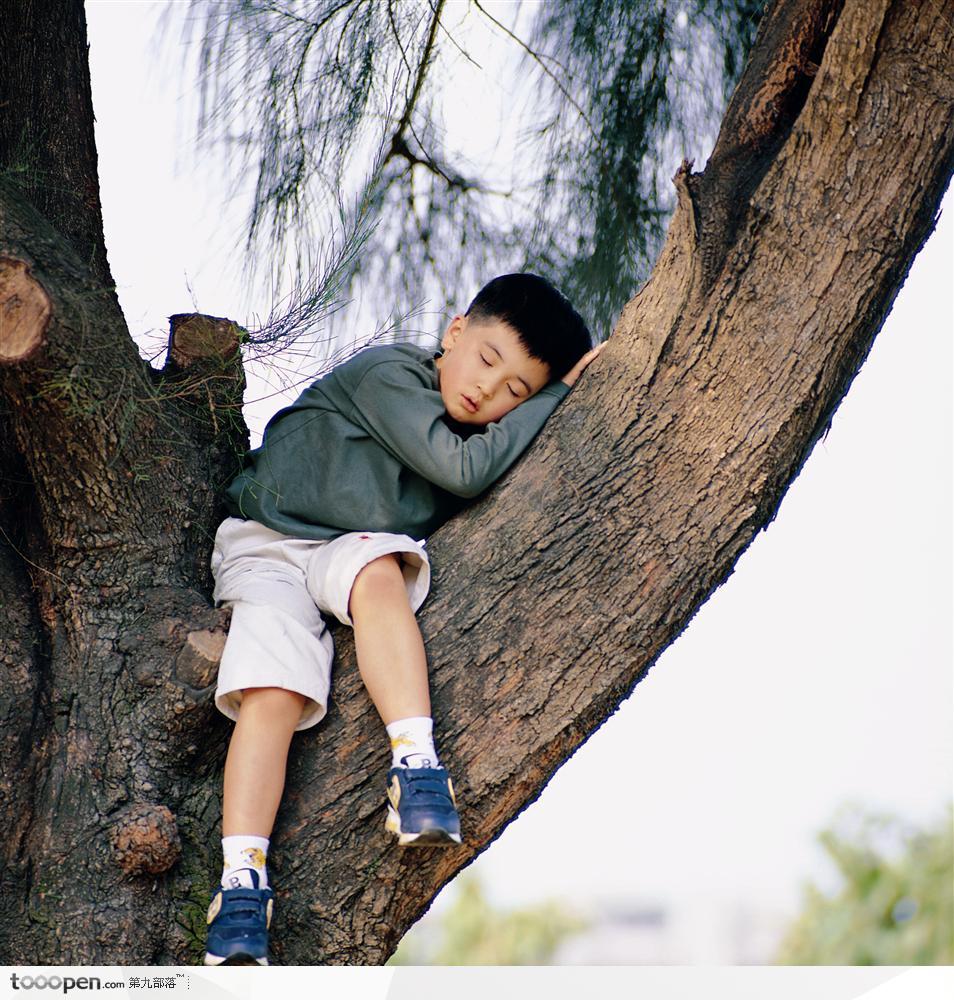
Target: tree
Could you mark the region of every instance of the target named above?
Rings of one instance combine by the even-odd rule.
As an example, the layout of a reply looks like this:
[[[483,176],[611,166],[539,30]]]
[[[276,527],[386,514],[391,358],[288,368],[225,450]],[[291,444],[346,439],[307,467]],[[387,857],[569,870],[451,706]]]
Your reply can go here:
[[[360,686],[349,636],[340,633],[336,698],[319,740],[302,740],[294,758],[271,857],[289,894],[278,909],[280,958],[287,962],[379,962],[438,890],[536,796],[553,772],[619,704],[767,525],[858,370],[916,253],[927,237],[954,166],[954,87],[949,66],[951,5],[897,0],[780,0],[765,17],[705,170],[684,163],[675,176],[678,205],[652,277],[622,311],[611,345],[519,465],[476,506],[441,529],[429,543],[436,565],[473,568],[441,576],[420,623],[431,655],[435,713],[465,806],[465,847],[409,863],[383,839],[378,775],[385,763],[373,711]],[[189,960],[217,858],[219,772],[227,730],[210,705],[212,676],[227,622],[209,603],[208,550],[219,510],[217,490],[242,446],[240,330],[215,318],[173,317],[169,359],[155,370],[138,356],[111,291],[99,216],[82,5],[72,0],[4,5],[4,29],[15,41],[0,67],[0,346],[1,592],[6,680],[1,696],[4,884],[0,914],[6,962],[164,962]]]
[[[951,810],[932,829],[907,830],[898,820],[854,810],[845,810],[818,838],[837,870],[841,881],[837,893],[825,893],[813,884],[806,885],[802,912],[789,929],[777,959],[784,964],[873,965],[950,965],[954,956],[954,835]]]

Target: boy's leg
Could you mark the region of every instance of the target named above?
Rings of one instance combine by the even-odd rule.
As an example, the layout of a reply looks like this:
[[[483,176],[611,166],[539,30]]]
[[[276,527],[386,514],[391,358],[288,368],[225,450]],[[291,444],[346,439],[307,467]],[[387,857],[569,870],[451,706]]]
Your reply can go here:
[[[290,740],[301,717],[306,698],[296,692],[274,687],[244,689],[238,719],[230,741],[224,775],[223,814],[223,836],[249,835],[267,838],[271,833],[283,790]]]
[[[363,681],[391,737],[393,756],[388,792],[390,802],[387,829],[398,836],[401,845],[412,845],[460,843],[460,832],[452,784],[445,770],[440,768],[433,742],[426,656],[423,641],[409,598],[399,556],[391,553],[369,562],[356,576],[350,594],[348,612],[353,624],[358,665]]]
[[[232,616],[220,666],[215,698],[216,707],[236,723],[229,746],[224,778],[223,825],[223,863],[221,887],[213,891],[208,916],[206,965],[237,961],[267,964],[268,936],[274,899],[265,870],[269,840],[283,791],[292,732],[315,724],[325,713],[334,647],[324,621],[306,589],[305,572],[313,544],[285,536],[253,521],[227,518],[217,531],[211,566],[217,584],[213,596],[217,606],[232,608]]]
[[[209,929],[204,964],[217,965],[229,962],[267,964],[268,934],[274,893],[267,885],[266,863],[268,844],[283,789],[289,745],[307,699],[303,694],[275,687],[244,688],[236,725],[231,738],[225,768],[223,806],[223,860],[222,889],[214,893],[208,916]]]
[[[398,555],[391,554],[377,558],[368,564],[356,575],[349,602],[349,614],[352,619],[359,670],[369,694],[385,725],[411,717],[430,717],[430,705],[426,656],[422,637],[409,601]]]

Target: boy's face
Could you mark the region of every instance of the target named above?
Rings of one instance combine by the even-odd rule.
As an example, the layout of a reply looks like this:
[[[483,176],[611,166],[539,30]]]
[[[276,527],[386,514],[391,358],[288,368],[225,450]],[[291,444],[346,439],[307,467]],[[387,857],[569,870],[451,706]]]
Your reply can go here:
[[[512,327],[498,320],[473,320],[469,317],[458,315],[453,318],[442,339],[443,355],[436,362],[442,399],[448,414],[455,420],[464,424],[483,426],[498,420],[541,389],[550,381],[549,367],[543,362],[529,355]]]

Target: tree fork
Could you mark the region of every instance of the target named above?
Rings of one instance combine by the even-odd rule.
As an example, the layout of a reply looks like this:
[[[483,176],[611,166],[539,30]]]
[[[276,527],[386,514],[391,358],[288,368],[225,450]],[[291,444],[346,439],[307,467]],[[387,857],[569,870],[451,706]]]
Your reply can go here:
[[[143,586],[164,580],[208,585],[207,522],[221,506],[221,486],[235,472],[249,439],[240,413],[244,378],[238,346],[243,331],[226,321],[214,320],[217,332],[206,349],[201,348],[196,317],[182,323],[167,367],[157,374],[139,355],[112,294],[102,289],[46,221],[26,202],[17,187],[0,181],[0,393],[5,400],[8,424],[35,484],[44,528],[64,579],[73,563],[86,563],[93,552],[107,553],[121,545],[139,550]],[[103,561],[102,587],[112,588],[111,567]],[[153,484],[151,495],[140,488],[143,480]],[[72,474],[64,477],[64,457]]]
[[[102,288],[48,222],[26,201],[17,186],[0,181],[0,288],[4,325],[0,333],[0,390],[18,451],[23,455],[38,496],[43,526],[56,559],[63,555],[66,568],[79,552],[112,547],[142,509],[142,497],[134,488],[136,465],[144,461],[155,438],[157,417],[144,367],[113,295]],[[64,457],[69,462],[72,474],[64,477]]]
[[[439,575],[420,619],[431,659],[434,713],[463,804],[465,847],[409,867],[380,847],[379,814],[365,801],[363,781],[383,762],[361,739],[376,723],[362,702],[349,641],[340,642],[336,700],[319,743],[336,748],[348,785],[334,784],[315,741],[305,741],[290,768],[290,787],[270,856],[320,876],[315,884],[283,872],[282,881],[296,890],[296,903],[279,910],[279,935],[291,932],[288,960],[315,961],[310,929],[317,918],[325,962],[381,961],[440,887],[534,798],[547,778],[616,707],[732,568],[757,533],[766,526],[863,360],[912,259],[932,229],[933,217],[954,165],[954,91],[948,66],[949,25],[937,7],[848,1],[829,38],[811,90],[752,198],[753,205],[713,286],[707,290],[687,168],[676,182],[681,198],[662,257],[648,286],[627,307],[608,349],[534,443],[532,455],[476,506],[443,527],[428,543]],[[311,827],[320,802],[322,822],[348,833],[348,876]],[[443,565],[474,568],[494,585],[482,589],[465,573],[441,575]],[[874,175],[883,183],[869,186],[858,180]]]
[[[297,736],[270,858],[280,891],[275,928],[277,957],[288,962],[379,963],[439,889],[539,793],[549,776],[619,704],[774,515],[781,497],[859,366],[908,267],[928,233],[954,157],[954,96],[949,67],[950,29],[938,4],[846,0],[804,102],[753,193],[731,240],[716,232],[714,245],[729,247],[710,287],[704,277],[699,217],[688,167],[677,181],[680,202],[653,278],[624,312],[610,346],[537,439],[531,453],[481,502],[432,536],[435,586],[420,618],[432,666],[432,698],[442,750],[459,787],[466,845],[438,856],[402,856],[382,831],[386,742],[356,670],[351,636],[339,628],[335,694],[320,732]],[[114,561],[122,582],[113,600],[96,599],[105,571],[83,578],[90,602],[49,630],[49,718],[35,752],[39,764],[21,858],[34,877],[0,916],[10,943],[6,961],[186,961],[200,952],[208,881],[218,862],[220,767],[228,728],[210,705],[209,683],[225,619],[190,587],[150,586],[139,565]],[[6,215],[0,217],[0,253],[26,261],[54,302],[45,356],[57,343],[58,286],[46,283],[37,262],[43,248],[24,256],[9,244]],[[161,487],[137,484],[147,501]],[[778,12],[806,9],[794,0]],[[90,876],[77,888],[77,869]]]

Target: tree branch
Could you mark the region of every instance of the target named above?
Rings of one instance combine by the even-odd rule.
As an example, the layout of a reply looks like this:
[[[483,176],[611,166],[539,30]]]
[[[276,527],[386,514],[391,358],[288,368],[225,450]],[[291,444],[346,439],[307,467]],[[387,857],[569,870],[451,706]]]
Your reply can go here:
[[[219,508],[221,477],[234,469],[245,431],[240,412],[242,373],[229,366],[238,352],[227,358],[204,356],[192,336],[192,361],[156,373],[140,358],[114,297],[78,261],[74,252],[22,196],[17,187],[0,182],[0,390],[17,452],[24,458],[39,505],[38,516],[58,569],[57,584],[71,601],[70,579],[94,554],[121,546],[143,553],[137,571],[150,584],[179,575],[194,580],[200,549],[188,535],[204,522],[200,512]],[[113,584],[108,560],[98,562],[107,596]],[[203,392],[197,403],[195,388],[217,377],[215,398]],[[160,498],[142,493],[143,479],[152,480]],[[176,510],[173,533],[163,511]],[[207,568],[198,569],[199,580],[207,577]]]
[[[441,16],[446,0],[438,0],[434,8],[427,37],[410,95],[406,103],[405,108],[397,127],[395,134],[395,139],[401,139],[411,120],[411,116],[418,100],[434,53],[436,36]]]
[[[774,155],[785,141],[806,100],[827,43],[843,5],[843,0],[801,0],[776,3],[762,20],[751,55],[726,112],[718,140],[703,173],[689,179],[699,217],[698,224],[702,239],[701,250],[704,283],[713,282],[747,217],[749,199],[773,161]]]
[[[598,141],[598,134],[583,109],[556,75],[544,61],[544,57],[539,54],[485,9],[477,0],[473,0],[475,6],[480,13],[521,48],[539,65],[544,74],[550,77],[559,91],[567,101],[578,113],[589,130],[595,141]],[[561,69],[566,70],[554,57],[547,57]]]
[[[607,350],[536,439],[530,454],[489,495],[428,540],[439,584],[419,617],[429,654],[435,721],[462,803],[465,845],[407,867],[382,838],[378,787],[370,780],[384,768],[386,751],[368,738],[378,725],[356,670],[350,635],[337,630],[336,697],[319,739],[304,742],[289,768],[288,794],[272,844],[276,863],[309,872],[307,901],[299,893],[281,918],[286,961],[315,961],[314,940],[324,962],[380,962],[437,891],[535,797],[554,771],[612,712],[732,569],[743,551],[767,524],[857,370],[911,260],[928,233],[954,163],[954,105],[944,21],[897,0],[885,25],[867,0],[849,0],[825,53],[810,99],[756,192],[758,224],[743,234],[726,270],[706,294],[696,294],[702,268],[687,168],[676,183],[681,199],[666,252],[646,289],[627,307]],[[348,838],[348,858],[327,849],[329,838]],[[486,586],[474,587],[472,575],[439,567],[476,567]],[[328,745],[338,747],[336,765],[328,765]],[[864,79],[867,97],[855,98]]]

